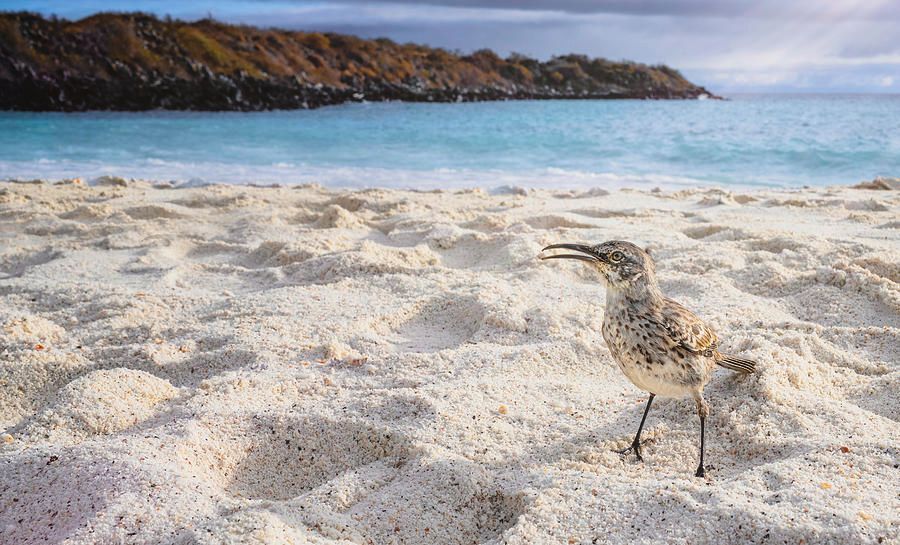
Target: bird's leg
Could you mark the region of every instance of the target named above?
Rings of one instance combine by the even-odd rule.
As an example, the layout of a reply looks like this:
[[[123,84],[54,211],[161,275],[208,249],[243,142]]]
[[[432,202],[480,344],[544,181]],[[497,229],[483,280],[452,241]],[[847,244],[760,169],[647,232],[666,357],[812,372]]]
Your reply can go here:
[[[698,467],[695,474],[696,477],[705,477],[704,459],[705,437],[705,420],[709,413],[709,409],[707,404],[700,393],[695,399],[697,405],[698,413],[700,420],[700,458]]]
[[[639,461],[643,461],[640,451],[640,438],[642,430],[653,400],[656,394],[651,393],[650,395],[637,432],[631,446],[623,450],[617,452],[623,455],[628,455],[633,451]]]

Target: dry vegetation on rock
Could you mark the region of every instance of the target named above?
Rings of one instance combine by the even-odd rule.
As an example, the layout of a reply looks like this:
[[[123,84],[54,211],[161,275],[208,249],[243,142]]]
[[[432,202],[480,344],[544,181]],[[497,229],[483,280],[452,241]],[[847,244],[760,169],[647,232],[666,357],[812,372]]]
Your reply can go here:
[[[399,44],[387,39],[368,40],[348,35],[266,29],[226,24],[208,19],[191,22],[161,20],[151,15],[101,13],[74,22],[26,13],[1,13],[0,18],[0,108],[29,110],[152,109],[250,110],[280,108],[303,108],[360,100],[453,101],[490,100],[514,98],[694,98],[709,93],[670,68],[575,55],[562,56],[543,62],[516,54],[504,59],[488,49],[466,55],[414,44]]]

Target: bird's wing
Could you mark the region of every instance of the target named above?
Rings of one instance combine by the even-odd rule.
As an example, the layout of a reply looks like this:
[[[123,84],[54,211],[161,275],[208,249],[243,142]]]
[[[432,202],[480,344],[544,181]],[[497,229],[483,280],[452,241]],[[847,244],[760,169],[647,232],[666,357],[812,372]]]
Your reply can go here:
[[[718,341],[716,333],[691,311],[673,300],[665,299],[661,309],[659,318],[660,324],[674,343],[694,353],[703,353],[710,352],[709,357],[716,350]]]

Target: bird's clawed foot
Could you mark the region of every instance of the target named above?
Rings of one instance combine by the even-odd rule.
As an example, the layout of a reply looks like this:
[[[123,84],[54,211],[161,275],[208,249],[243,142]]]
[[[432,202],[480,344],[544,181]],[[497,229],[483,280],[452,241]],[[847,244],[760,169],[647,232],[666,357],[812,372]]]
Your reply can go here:
[[[640,450],[640,444],[638,441],[634,441],[628,448],[621,450],[614,451],[616,452],[624,457],[634,452],[638,461],[643,462]]]
[[[697,477],[705,477],[705,469],[703,465],[701,464],[697,469],[695,475]]]

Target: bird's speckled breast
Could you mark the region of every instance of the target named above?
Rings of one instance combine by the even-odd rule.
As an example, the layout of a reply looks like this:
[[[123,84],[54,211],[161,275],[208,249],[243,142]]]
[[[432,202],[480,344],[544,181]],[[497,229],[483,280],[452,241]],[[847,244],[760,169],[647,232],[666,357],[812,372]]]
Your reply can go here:
[[[602,334],[613,357],[626,377],[640,389],[663,397],[684,397],[694,395],[710,380],[715,363],[713,358],[693,353],[675,344],[658,323],[634,309],[623,306],[616,308],[607,308],[602,327]]]

